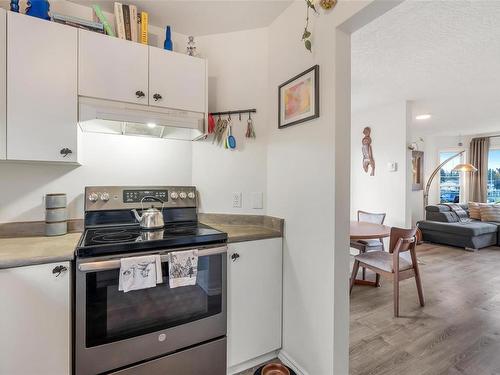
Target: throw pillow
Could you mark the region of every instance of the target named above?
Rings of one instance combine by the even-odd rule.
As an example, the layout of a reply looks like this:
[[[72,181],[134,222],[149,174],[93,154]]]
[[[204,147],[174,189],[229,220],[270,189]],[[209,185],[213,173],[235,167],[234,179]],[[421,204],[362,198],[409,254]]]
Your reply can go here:
[[[486,222],[500,222],[500,205],[480,205],[480,209],[481,221]]]
[[[469,202],[468,205],[469,213],[469,217],[472,219],[481,220],[480,205],[479,203],[475,202]]]

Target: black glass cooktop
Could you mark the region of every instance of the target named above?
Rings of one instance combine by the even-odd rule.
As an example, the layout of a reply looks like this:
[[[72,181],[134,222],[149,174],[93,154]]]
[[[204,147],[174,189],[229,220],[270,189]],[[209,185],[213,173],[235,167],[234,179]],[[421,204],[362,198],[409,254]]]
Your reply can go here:
[[[165,249],[182,246],[193,246],[218,242],[225,242],[227,239],[227,234],[203,224],[197,223],[168,225],[161,229],[155,230],[143,230],[138,226],[126,226],[104,227],[87,229],[82,237],[76,251],[76,256],[93,256],[130,251],[136,251],[154,249]]]

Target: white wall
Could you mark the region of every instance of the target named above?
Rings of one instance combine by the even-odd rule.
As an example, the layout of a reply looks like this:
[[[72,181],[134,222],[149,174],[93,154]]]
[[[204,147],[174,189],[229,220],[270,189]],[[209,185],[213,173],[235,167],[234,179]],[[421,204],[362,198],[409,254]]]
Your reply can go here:
[[[81,138],[82,166],[69,166],[41,163],[0,162],[0,222],[11,222],[44,220],[44,195],[48,193],[66,193],[68,197],[69,218],[83,218],[83,194],[85,185],[191,185],[191,143],[187,142],[137,137],[87,133],[83,133]]]
[[[209,112],[256,108],[258,113],[252,115],[256,133],[256,139],[245,139],[248,115],[243,115],[241,123],[237,115],[232,115],[233,133],[237,142],[237,149],[232,151],[213,145],[211,136],[205,141],[193,143],[193,184],[198,187],[201,197],[201,211],[207,212],[251,214],[262,214],[266,212],[267,126],[267,99],[268,77],[267,71],[268,55],[268,32],[266,28],[206,36],[196,38],[197,48],[201,55],[208,59],[209,83]],[[252,209],[251,198],[252,191],[264,193],[264,209]],[[232,192],[242,192],[242,208],[233,208]]]
[[[281,358],[295,362],[305,373],[313,375],[348,374],[348,252],[347,231],[349,218],[348,209],[348,176],[349,135],[346,131],[349,127],[349,120],[345,118],[340,122],[334,107],[343,100],[348,102],[350,95],[349,85],[336,93],[335,85],[349,81],[348,55],[349,37],[338,38],[337,26],[368,4],[364,2],[339,2],[334,10],[317,18],[313,16],[313,53],[306,52],[300,38],[306,9],[303,1],[294,2],[269,27],[269,93],[267,98],[269,103],[268,190],[268,214],[285,218],[284,261],[284,298],[283,347]],[[321,118],[281,130],[277,129],[277,89],[280,84],[315,64],[320,64],[320,78]],[[337,160],[343,154],[346,163]],[[340,213],[337,218],[334,212],[338,209]],[[342,43],[342,47],[337,51],[338,43]],[[335,154],[337,149],[343,152],[339,155]],[[341,83],[336,80],[340,78],[345,80]],[[342,69],[341,75],[336,69]]]
[[[385,213],[387,214],[385,223],[391,226],[406,227],[407,223],[407,209],[406,204],[408,196],[407,185],[407,158],[408,152],[407,145],[406,114],[407,108],[405,102],[398,102],[360,113],[353,113],[351,126],[351,218],[356,219],[356,210]],[[365,172],[362,166],[362,160],[361,141],[364,136],[362,132],[365,126],[371,127],[372,148],[376,166],[374,177]],[[391,162],[396,162],[398,167],[396,172],[389,172],[387,164]]]

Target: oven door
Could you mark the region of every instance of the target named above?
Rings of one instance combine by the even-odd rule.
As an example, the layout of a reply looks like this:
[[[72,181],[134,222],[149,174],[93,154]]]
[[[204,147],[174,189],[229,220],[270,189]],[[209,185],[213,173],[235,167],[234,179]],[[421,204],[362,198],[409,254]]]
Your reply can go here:
[[[94,375],[131,365],[148,359],[157,357],[226,335],[226,260],[227,246],[199,247],[198,270],[196,285],[170,288],[168,280],[168,251],[151,252],[162,255],[163,282],[152,288],[131,291],[126,293],[118,290],[120,262],[120,256],[77,260],[75,287],[75,375]],[[184,248],[169,251],[188,250]],[[128,256],[135,256],[140,254],[128,254]]]

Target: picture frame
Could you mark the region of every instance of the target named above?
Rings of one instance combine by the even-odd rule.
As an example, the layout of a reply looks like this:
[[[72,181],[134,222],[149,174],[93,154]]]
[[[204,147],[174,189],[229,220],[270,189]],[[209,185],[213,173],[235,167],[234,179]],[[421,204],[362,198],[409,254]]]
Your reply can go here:
[[[278,98],[279,102],[278,109],[278,128],[284,128],[314,119],[320,117],[319,105],[320,101],[319,80],[319,64],[314,66],[297,75],[280,85],[278,89]]]
[[[424,189],[424,152],[420,151],[412,151],[412,191],[419,191]]]

